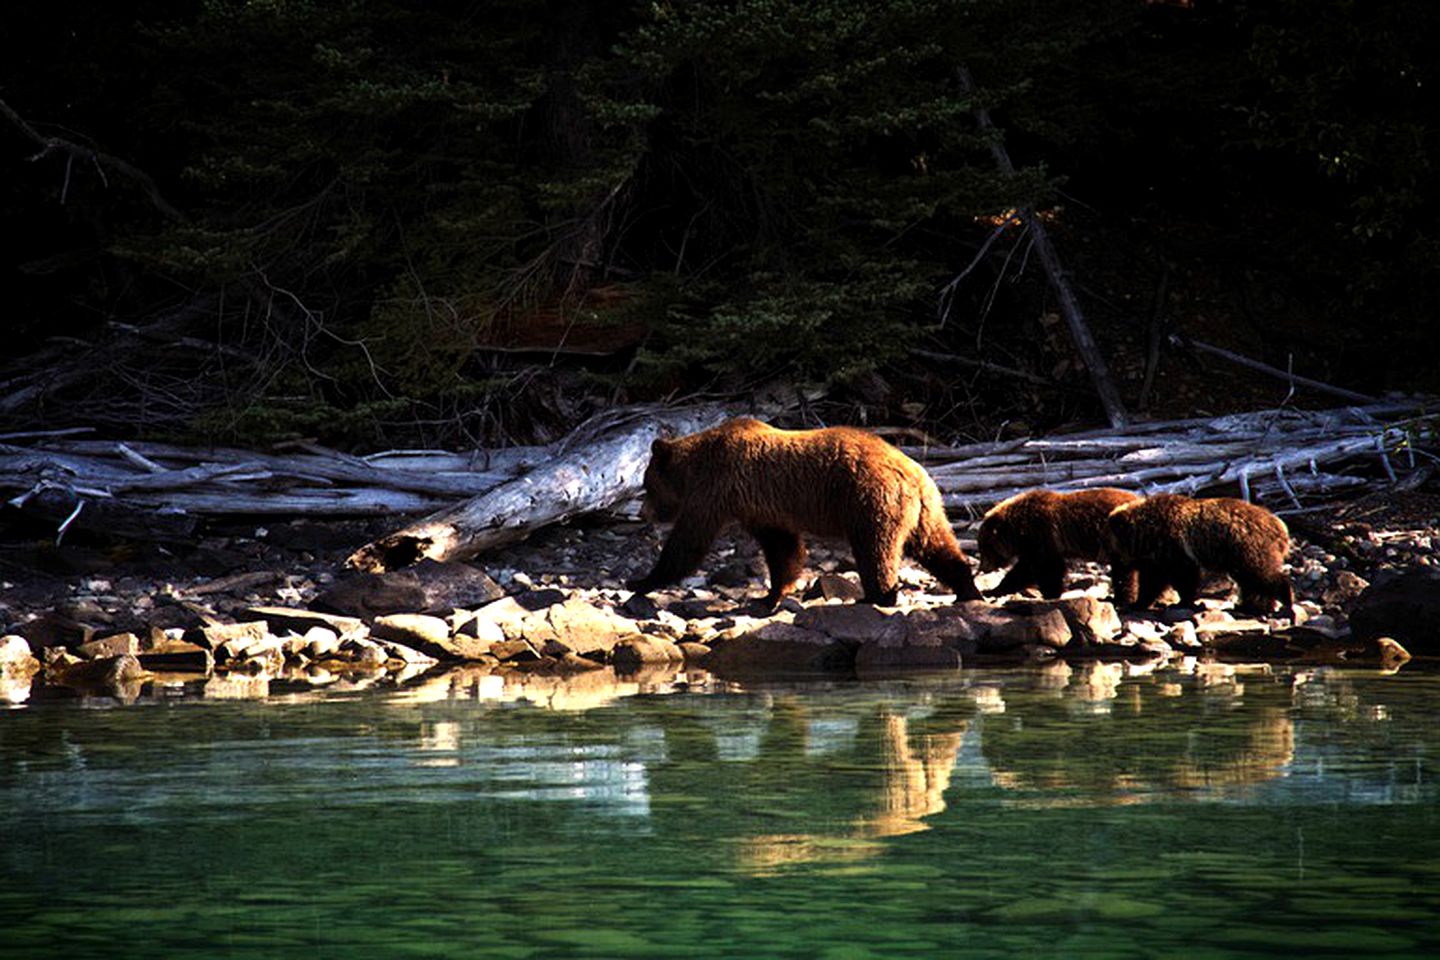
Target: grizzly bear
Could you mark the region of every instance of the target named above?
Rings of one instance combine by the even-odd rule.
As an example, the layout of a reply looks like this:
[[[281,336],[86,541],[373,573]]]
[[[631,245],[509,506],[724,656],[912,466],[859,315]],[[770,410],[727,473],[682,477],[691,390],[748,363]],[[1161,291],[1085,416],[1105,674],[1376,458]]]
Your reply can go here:
[[[803,569],[807,553],[801,534],[844,537],[852,548],[867,602],[893,606],[898,595],[898,569],[903,552],[922,564],[962,600],[979,599],[969,565],[948,523],[937,486],[920,465],[880,438],[859,429],[840,427],[803,431],[781,430],[751,418],[737,418],[705,431],[672,440],[656,439],[644,479],[646,518],[674,524],[652,572],[628,585],[639,594],[675,583],[697,569],[717,534],[730,522],[737,522],[758,541],[770,574],[770,590],[764,601],[773,607],[793,588]]]
[[[1116,597],[1121,603],[1149,607],[1168,584],[1176,589],[1184,606],[1194,605],[1202,568],[1228,575],[1240,589],[1242,607],[1267,614],[1279,603],[1282,614],[1292,615],[1293,589],[1282,567],[1291,542],[1286,524],[1267,509],[1235,498],[1194,499],[1178,494],[1159,494],[1116,507],[1108,521],[1116,558],[1140,568],[1136,594]]]
[[[1014,564],[991,594],[996,596],[1015,593],[1035,585],[1046,599],[1061,595],[1067,559],[1110,560],[1107,519],[1113,508],[1138,499],[1138,494],[1115,488],[1098,488],[1067,493],[1036,489],[1012,497],[994,506],[982,519],[978,533],[980,571],[985,572]],[[1133,594],[1137,588],[1127,582],[1136,576],[1133,566],[1112,562],[1111,577],[1117,597],[1123,590]]]

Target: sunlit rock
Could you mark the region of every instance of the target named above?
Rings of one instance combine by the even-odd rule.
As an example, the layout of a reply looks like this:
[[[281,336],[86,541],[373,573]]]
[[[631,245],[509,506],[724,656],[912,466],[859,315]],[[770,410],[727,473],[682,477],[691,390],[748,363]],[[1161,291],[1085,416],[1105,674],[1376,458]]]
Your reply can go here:
[[[40,670],[41,664],[34,655],[28,640],[18,635],[7,635],[0,638],[0,675],[16,678],[32,676]]]
[[[621,673],[632,673],[643,665],[654,664],[679,663],[686,658],[678,646],[671,641],[655,637],[636,636],[616,644],[612,652],[612,661],[616,670]]]

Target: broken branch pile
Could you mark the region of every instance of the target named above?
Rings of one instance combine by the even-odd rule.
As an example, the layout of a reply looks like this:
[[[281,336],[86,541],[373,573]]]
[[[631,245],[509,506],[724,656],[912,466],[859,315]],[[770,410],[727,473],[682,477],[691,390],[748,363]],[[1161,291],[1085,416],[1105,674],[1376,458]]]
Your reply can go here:
[[[545,524],[613,507],[638,494],[652,439],[663,432],[681,434],[711,426],[725,415],[719,407],[673,408],[629,407],[595,418],[564,439],[546,446],[460,454],[429,451],[392,451],[359,458],[301,442],[282,452],[189,448],[162,444],[105,442],[53,436],[27,437],[25,446],[0,442],[0,490],[12,505],[58,524],[161,539],[188,537],[200,516],[428,516],[358,550],[350,563],[374,571],[402,566],[424,557],[451,560],[519,539]],[[1000,499],[1039,485],[1065,490],[1112,485],[1142,490],[1194,493],[1238,486],[1242,495],[1300,508],[1302,495],[1323,495],[1368,484],[1373,480],[1340,471],[1368,459],[1394,483],[1403,469],[1430,469],[1436,424],[1420,401],[1395,401],[1321,411],[1271,410],[1224,417],[1150,423],[1054,437],[905,450],[928,467],[954,514],[972,517]]]
[[[1415,468],[1417,455],[1434,460],[1416,444],[1435,445],[1434,424],[1422,415],[1419,403],[1398,401],[1320,411],[1277,409],[1220,417],[1140,424],[1123,429],[951,447],[906,448],[906,452],[927,466],[951,510],[974,514],[1007,497],[1040,485],[1062,491],[1115,485],[1148,493],[1173,492],[1192,494],[1238,485],[1243,497],[1286,502],[1298,510],[1300,494],[1326,494],[1372,483],[1370,479],[1338,472],[1341,467],[1365,456],[1376,459],[1392,483],[1397,479],[1394,456],[1402,458],[1402,467]]]

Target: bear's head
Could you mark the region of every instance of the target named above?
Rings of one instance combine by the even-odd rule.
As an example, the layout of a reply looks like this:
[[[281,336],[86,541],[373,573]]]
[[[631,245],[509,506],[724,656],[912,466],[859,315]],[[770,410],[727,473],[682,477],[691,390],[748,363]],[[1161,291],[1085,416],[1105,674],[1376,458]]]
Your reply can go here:
[[[1135,558],[1138,548],[1135,508],[1143,504],[1144,500],[1139,499],[1118,505],[1107,516],[1105,544],[1106,551],[1109,556],[1123,561]]]
[[[1011,524],[1003,515],[992,511],[984,517],[977,533],[977,538],[980,572],[988,572],[1010,565],[1016,558],[1018,550],[1012,539]]]
[[[644,475],[644,487],[645,497],[641,512],[645,519],[652,522],[671,523],[677,518],[686,493],[685,470],[679,454],[677,441],[657,437],[652,443],[651,458]]]

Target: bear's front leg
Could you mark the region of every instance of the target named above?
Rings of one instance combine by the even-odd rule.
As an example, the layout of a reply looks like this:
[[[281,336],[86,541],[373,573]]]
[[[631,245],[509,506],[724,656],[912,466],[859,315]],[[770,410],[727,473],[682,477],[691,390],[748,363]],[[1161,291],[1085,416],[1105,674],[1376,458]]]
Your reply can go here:
[[[677,518],[654,567],[645,577],[627,582],[627,587],[638,594],[643,594],[662,587],[673,585],[697,570],[719,531],[719,526],[712,521],[682,513]]]

